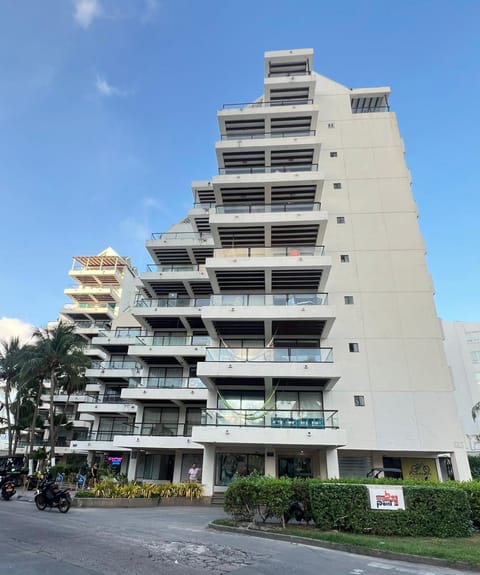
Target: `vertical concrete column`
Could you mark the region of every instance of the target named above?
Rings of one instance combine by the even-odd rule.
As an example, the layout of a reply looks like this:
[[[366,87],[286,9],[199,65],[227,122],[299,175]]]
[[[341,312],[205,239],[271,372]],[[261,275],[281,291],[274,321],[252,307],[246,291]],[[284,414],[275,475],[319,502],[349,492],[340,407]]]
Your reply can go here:
[[[173,478],[173,483],[180,483],[181,481],[181,470],[182,466],[183,454],[180,450],[176,450],[175,455],[174,471]]]
[[[337,448],[328,448],[325,453],[326,463],[327,479],[339,478],[339,474],[338,455]]]
[[[210,445],[206,445],[204,448],[203,458],[202,475],[202,483],[204,487],[204,496],[210,497],[213,495],[214,485],[215,461],[215,446]]]
[[[472,479],[471,472],[466,451],[463,449],[455,449],[451,455],[451,460],[454,473],[455,479],[459,481],[468,481]]]
[[[128,480],[131,481],[135,480],[136,474],[137,464],[138,460],[139,452],[135,450],[132,450],[130,454],[127,475]]]
[[[271,447],[267,446],[265,449],[265,476],[277,477],[276,466],[276,454],[275,450]],[[268,454],[274,454],[273,455]]]

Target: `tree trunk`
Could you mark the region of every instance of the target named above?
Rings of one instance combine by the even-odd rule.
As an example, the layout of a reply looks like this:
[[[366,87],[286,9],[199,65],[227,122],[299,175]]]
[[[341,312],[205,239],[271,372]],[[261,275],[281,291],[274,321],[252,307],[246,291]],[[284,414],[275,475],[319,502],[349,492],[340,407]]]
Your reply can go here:
[[[41,394],[43,387],[43,379],[39,386],[39,387],[36,399],[29,435],[29,440],[25,455],[27,465],[33,450],[33,445],[34,435],[36,427],[36,422],[38,414],[40,400],[41,398]]]
[[[5,386],[5,408],[7,424],[8,451],[8,457],[12,457],[12,430],[10,418],[10,383],[7,378]]]
[[[50,463],[53,467],[55,464],[55,414],[54,397],[56,389],[56,375],[54,370],[52,370],[50,380],[50,404],[49,408],[50,426]]]

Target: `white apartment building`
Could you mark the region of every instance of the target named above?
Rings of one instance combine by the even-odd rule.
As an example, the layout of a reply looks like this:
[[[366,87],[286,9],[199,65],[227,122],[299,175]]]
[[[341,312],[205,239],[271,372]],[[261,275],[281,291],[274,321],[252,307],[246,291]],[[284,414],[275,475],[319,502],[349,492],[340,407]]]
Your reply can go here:
[[[199,464],[207,497],[226,489],[234,473],[245,474],[256,470],[273,476],[330,477],[365,476],[373,467],[394,468],[405,477],[469,479],[470,472],[434,302],[432,281],[426,267],[425,252],[396,118],[388,107],[389,88],[350,89],[314,72],[312,49],[266,52],[263,95],[251,103],[226,105],[218,114],[221,139],[216,144],[218,175],[193,184],[194,205],[181,221],[146,242],[154,264],[141,277],[142,287],[128,315],[115,319],[113,332],[95,337],[92,343],[110,357],[121,354],[124,365],[103,364],[88,374],[98,382],[120,382],[121,397],[136,407],[111,423],[107,442],[100,438],[79,448],[129,454],[128,477],[152,481],[183,481],[192,462]]]
[[[455,396],[465,436],[465,442],[468,453],[472,455],[480,455],[480,410],[474,419],[471,409],[480,403],[480,322],[449,322],[443,321],[444,343],[447,360],[450,367],[455,387]]]

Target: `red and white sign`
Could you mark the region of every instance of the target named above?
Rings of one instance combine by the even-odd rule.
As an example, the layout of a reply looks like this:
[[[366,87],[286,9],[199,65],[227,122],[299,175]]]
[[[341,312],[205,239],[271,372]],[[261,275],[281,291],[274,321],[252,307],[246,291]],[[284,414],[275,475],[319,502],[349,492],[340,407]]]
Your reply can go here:
[[[392,510],[405,509],[405,505],[403,492],[403,488],[399,486],[382,486],[376,485],[374,486],[370,485],[368,486],[370,501],[370,508],[378,510]]]

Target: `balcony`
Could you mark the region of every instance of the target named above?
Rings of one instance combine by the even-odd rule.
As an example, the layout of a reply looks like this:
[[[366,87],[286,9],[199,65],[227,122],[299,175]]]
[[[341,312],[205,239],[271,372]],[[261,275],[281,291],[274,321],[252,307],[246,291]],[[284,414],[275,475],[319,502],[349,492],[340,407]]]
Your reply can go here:
[[[210,299],[211,306],[293,306],[316,305],[328,305],[328,293],[314,293],[312,294],[302,293],[278,294],[234,294],[212,295]]]
[[[106,362],[102,362],[94,361],[89,369],[87,369],[85,374],[87,378],[95,378],[100,379],[104,378],[127,379],[140,375],[143,366],[141,363],[126,359],[124,360],[114,360]]]
[[[336,446],[345,445],[346,441],[345,432],[340,429],[338,421],[338,412],[333,410],[247,410],[225,409],[204,409],[202,413],[201,426],[194,426],[192,438],[195,442],[202,444],[220,444],[261,445],[311,447],[322,446]]]
[[[215,213],[220,214],[242,214],[265,213],[297,212],[302,211],[308,212],[313,211],[320,211],[322,205],[318,202],[290,202],[286,203],[263,204],[261,203],[255,204],[233,204],[217,205],[215,208]]]
[[[131,449],[146,449],[157,448],[182,449],[201,448],[193,443],[191,439],[193,423],[161,422],[157,423],[148,423],[136,424],[129,435],[116,436],[114,441],[115,445]]]
[[[170,298],[166,297],[162,298],[138,298],[134,304],[134,308],[172,308],[195,307],[201,307],[210,305],[210,298],[191,298],[180,296],[181,297]]]
[[[122,390],[122,398],[132,401],[175,401],[207,400],[208,394],[205,384],[199,378],[193,377],[188,378],[178,377],[145,377],[143,378],[132,378],[129,382],[128,388]]]
[[[144,336],[137,337],[137,341],[129,347],[129,354],[140,358],[147,363],[151,363],[154,358],[165,357],[176,358],[179,364],[183,365],[187,357],[193,361],[203,357],[205,353],[205,346],[210,344],[210,337],[206,336]]]
[[[237,166],[229,168],[219,168],[219,175],[244,174],[270,174],[277,173],[300,172],[313,172],[318,171],[318,164],[285,164],[287,165],[271,166],[244,166],[246,167]]]
[[[337,366],[334,364],[332,348],[225,348],[211,347],[206,350],[205,361],[197,363],[197,375],[203,379],[207,378],[214,382],[217,378],[222,380],[227,379],[234,385],[237,378],[283,378],[315,381],[323,386],[325,390],[331,389],[340,377]]]
[[[153,240],[160,240],[164,242],[170,242],[180,240],[182,243],[186,241],[189,242],[193,241],[198,242],[205,242],[211,239],[211,234],[202,232],[161,232],[159,233],[152,233],[151,238]]]
[[[214,251],[214,258],[227,258],[232,257],[236,258],[271,257],[278,257],[293,256],[297,257],[306,256],[323,256],[325,248],[322,244],[318,246],[308,246],[286,247],[282,246],[274,247],[250,247],[228,248],[216,248]]]
[[[316,136],[316,130],[290,130],[286,131],[258,132],[239,132],[231,134],[221,134],[221,140],[231,140],[254,139],[286,138],[291,137],[295,137]]]
[[[81,403],[78,408],[79,411],[83,413],[92,413],[127,414],[136,412],[136,405],[133,404],[128,400],[116,394],[106,394],[102,395],[88,395],[85,402]]]
[[[114,438],[118,436],[124,437],[129,431],[99,431],[90,433],[84,438],[70,441],[70,446],[73,451],[87,451],[92,450],[107,451],[115,449],[114,442]]]
[[[313,104],[313,99],[303,98],[296,99],[298,100],[292,99],[279,100],[267,101],[263,101],[243,103],[228,103],[223,105],[223,110],[237,109],[239,110],[247,108],[264,108],[274,106],[292,106]]]

